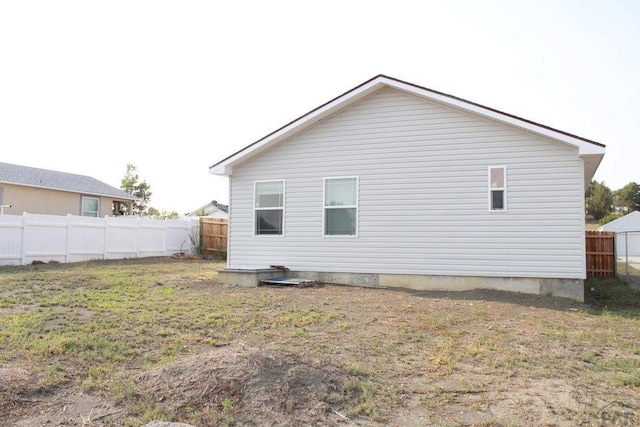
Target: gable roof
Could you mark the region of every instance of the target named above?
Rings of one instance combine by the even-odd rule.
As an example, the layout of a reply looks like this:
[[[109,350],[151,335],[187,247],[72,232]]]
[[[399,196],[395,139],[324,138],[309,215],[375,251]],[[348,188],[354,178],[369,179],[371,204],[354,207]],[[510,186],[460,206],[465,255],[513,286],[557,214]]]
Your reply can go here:
[[[287,138],[344,109],[363,98],[386,87],[391,88],[490,119],[552,139],[578,149],[578,154],[585,159],[585,183],[589,182],[593,176],[604,155],[605,145],[600,143],[540,124],[454,96],[380,74],[370,79],[337,97],[301,116],[264,137],[210,166],[210,173],[220,175],[232,175],[234,166],[239,164],[279,143]]]
[[[12,164],[0,162],[0,183],[4,183],[18,185],[64,191],[97,196],[105,196],[128,200],[136,200],[136,197],[96,179],[88,176]]]
[[[598,231],[611,231],[618,232],[631,231],[640,232],[640,211],[633,211],[615,220],[603,225],[604,226],[599,227]]]
[[[188,216],[195,216],[203,211],[207,216],[214,212],[219,211],[228,214],[228,205],[226,205],[219,203],[214,199],[213,201],[206,204],[195,210],[185,215]]]

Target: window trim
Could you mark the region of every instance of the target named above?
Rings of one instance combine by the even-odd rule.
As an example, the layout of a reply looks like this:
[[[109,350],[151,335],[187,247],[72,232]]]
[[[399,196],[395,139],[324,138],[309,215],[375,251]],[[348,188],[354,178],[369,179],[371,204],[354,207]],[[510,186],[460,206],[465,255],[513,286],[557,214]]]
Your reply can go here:
[[[81,209],[80,216],[92,217],[99,218],[100,216],[100,201],[101,203],[100,197],[90,196],[82,196],[81,201]],[[84,202],[84,201],[90,199],[97,200],[97,211],[95,211],[96,215],[95,216],[91,215],[85,215]],[[92,211],[86,211],[89,212],[94,212]]]
[[[323,180],[322,214],[322,238],[357,238],[359,235],[359,176],[333,176],[331,177],[324,177]],[[328,180],[334,180],[337,179],[355,179],[356,189],[355,205],[327,206],[326,203],[326,184]],[[355,234],[351,235],[341,234],[327,234],[326,225],[326,213],[327,209],[353,209],[354,207],[356,211],[355,218]]]
[[[507,196],[507,189],[508,185],[507,180],[507,169],[506,165],[495,165],[488,167],[488,211],[492,213],[506,212],[508,211]],[[503,186],[494,188],[491,185],[492,169],[503,169]],[[493,191],[503,191],[503,203],[504,207],[501,209],[494,209],[492,205],[493,203]]]
[[[258,238],[273,237],[285,237],[285,207],[286,186],[285,179],[273,179],[271,180],[258,180],[254,181],[254,187],[252,203],[253,209],[253,236]],[[256,193],[257,187],[259,183],[272,183],[275,182],[282,182],[282,207],[256,208]],[[282,210],[282,221],[281,230],[282,230],[280,234],[258,234],[257,231],[256,215],[256,211],[265,211],[268,210]]]

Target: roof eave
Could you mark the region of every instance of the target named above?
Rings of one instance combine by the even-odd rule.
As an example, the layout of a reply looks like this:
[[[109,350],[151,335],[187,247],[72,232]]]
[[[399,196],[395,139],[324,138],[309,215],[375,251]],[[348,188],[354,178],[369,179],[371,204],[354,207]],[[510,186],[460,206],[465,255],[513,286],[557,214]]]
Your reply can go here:
[[[358,100],[380,89],[386,85],[379,75],[336,97],[324,104],[297,118],[268,135],[233,154],[210,167],[209,170],[211,174],[227,176],[232,175],[233,171],[233,166],[245,161],[285,139],[309,127],[340,110],[344,109]]]
[[[333,99],[287,124],[259,140],[247,146],[210,167],[210,173],[217,175],[228,176],[233,175],[233,167],[245,161],[287,138],[303,130],[338,111],[347,107],[362,98],[385,87],[389,87],[415,95],[475,114],[561,142],[577,149],[579,155],[604,155],[605,146],[599,143],[506,113],[450,95],[429,89],[383,75],[379,75],[371,79]]]
[[[83,191],[66,189],[54,187],[45,186],[29,184],[15,182],[5,181],[0,181],[0,183],[5,184],[34,188],[49,190],[59,191],[77,194],[83,195],[87,195],[104,197],[108,197],[116,199],[120,199],[136,201],[140,199],[132,196],[122,196],[110,194],[92,192],[90,191]]]

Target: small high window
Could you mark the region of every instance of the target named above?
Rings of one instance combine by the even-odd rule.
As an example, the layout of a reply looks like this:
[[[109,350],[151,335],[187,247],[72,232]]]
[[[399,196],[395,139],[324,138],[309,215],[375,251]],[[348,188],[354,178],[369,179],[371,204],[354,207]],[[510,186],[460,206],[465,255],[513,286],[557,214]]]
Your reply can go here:
[[[343,236],[357,236],[358,200],[358,177],[341,177],[339,178],[325,178],[324,183],[324,236],[331,236],[338,235]]]
[[[507,207],[506,202],[506,166],[496,166],[494,167],[489,167],[489,205],[490,211],[506,211]]]
[[[82,199],[82,210],[81,215],[91,217],[99,217],[99,199],[94,197],[86,197],[85,195]]]
[[[284,180],[278,180],[276,181],[265,181],[255,182],[254,193],[254,199],[255,235],[283,235],[284,203]]]

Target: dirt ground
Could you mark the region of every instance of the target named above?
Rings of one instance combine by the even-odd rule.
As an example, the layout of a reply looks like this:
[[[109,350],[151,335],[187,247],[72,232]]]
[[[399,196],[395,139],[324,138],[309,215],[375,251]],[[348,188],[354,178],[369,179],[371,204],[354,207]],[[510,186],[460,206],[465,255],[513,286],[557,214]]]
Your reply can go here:
[[[603,318],[593,307],[567,299],[489,291],[451,292],[423,292],[324,285],[301,288],[268,288],[244,289],[225,286],[213,281],[194,281],[180,291],[236,301],[260,299],[266,302],[255,325],[244,327],[217,342],[215,346],[195,345],[174,361],[149,368],[125,367],[130,383],[117,399],[112,389],[88,391],[74,383],[47,389],[34,372],[34,360],[0,364],[0,395],[5,398],[0,424],[11,426],[123,426],[134,404],[163,409],[157,414],[176,413],[174,420],[201,425],[284,426],[430,426],[553,426],[640,425],[640,332],[637,318]],[[250,310],[240,304],[234,310]]]

